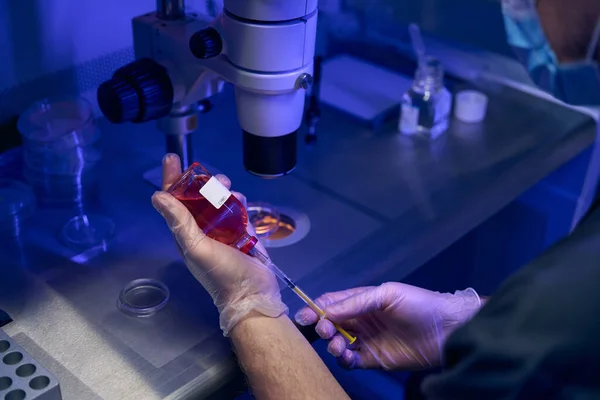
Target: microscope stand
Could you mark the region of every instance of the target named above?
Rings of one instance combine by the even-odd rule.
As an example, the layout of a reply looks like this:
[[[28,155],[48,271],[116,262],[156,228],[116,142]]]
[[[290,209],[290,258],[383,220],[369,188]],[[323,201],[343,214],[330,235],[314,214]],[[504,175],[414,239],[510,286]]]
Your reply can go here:
[[[219,170],[207,164],[201,160],[195,159],[193,154],[192,135],[198,128],[198,116],[211,110],[212,106],[210,101],[207,99],[197,105],[184,107],[178,109],[174,109],[169,116],[159,120],[157,124],[158,128],[166,137],[166,152],[177,154],[180,158],[182,166],[182,171],[195,161],[199,161],[211,171],[216,174],[222,173]],[[144,179],[157,189],[161,190],[162,174],[162,166],[158,165],[142,174]]]

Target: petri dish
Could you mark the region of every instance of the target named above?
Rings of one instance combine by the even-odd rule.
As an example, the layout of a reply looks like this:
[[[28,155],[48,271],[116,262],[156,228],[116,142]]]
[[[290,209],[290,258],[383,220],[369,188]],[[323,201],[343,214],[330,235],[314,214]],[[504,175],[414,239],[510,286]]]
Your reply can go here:
[[[68,246],[75,249],[86,249],[106,243],[114,235],[115,229],[115,225],[112,219],[100,215],[90,214],[80,214],[70,219],[65,225],[60,232],[60,238],[63,243]]]
[[[117,303],[117,308],[128,315],[140,317],[148,317],[153,315],[165,307],[168,302],[170,295],[168,287],[158,280],[142,278],[144,279],[137,279],[128,283],[121,291]]]
[[[83,98],[66,96],[57,98],[45,99],[36,102],[20,115],[18,122],[18,129],[23,137],[25,147],[32,150],[41,152],[65,150],[85,146],[98,140],[100,133],[95,127],[93,109],[92,104]]]
[[[280,223],[280,215],[276,208],[266,203],[252,202],[247,205],[248,220],[255,230],[256,234],[259,238],[266,238],[273,234],[279,229]]]
[[[35,197],[32,188],[22,182],[6,179],[0,179],[0,232],[14,237],[19,236],[21,228],[21,223],[26,219],[32,215],[35,208]]]

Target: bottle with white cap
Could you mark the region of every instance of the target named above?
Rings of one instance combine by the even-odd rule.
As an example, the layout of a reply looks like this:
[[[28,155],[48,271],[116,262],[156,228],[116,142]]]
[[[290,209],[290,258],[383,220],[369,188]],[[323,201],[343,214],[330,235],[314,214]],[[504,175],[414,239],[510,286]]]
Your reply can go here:
[[[407,92],[402,97],[399,123],[398,128],[399,132],[408,135],[421,135],[427,138],[434,139],[443,134],[448,128],[452,102],[452,95],[444,85],[444,70],[440,60],[430,57],[425,57],[420,60],[413,83]]]

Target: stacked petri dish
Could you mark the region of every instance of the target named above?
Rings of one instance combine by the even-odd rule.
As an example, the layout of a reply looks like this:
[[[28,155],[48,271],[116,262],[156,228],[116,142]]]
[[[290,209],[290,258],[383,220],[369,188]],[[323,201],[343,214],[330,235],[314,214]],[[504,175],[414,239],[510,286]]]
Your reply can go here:
[[[100,134],[95,124],[92,105],[84,99],[65,97],[66,98],[47,99],[36,102],[19,117],[18,127],[23,139],[24,176],[34,189],[41,205],[71,204],[81,202],[86,195],[95,188],[95,170],[101,158],[101,152],[99,144]]]
[[[35,208],[35,198],[32,189],[21,182],[5,179],[0,179],[0,238],[7,237],[16,237],[20,236],[23,222],[27,219],[32,216]]]
[[[80,250],[104,244],[114,234],[114,224],[112,220],[101,215],[88,214],[87,210],[92,206],[97,183],[96,176],[100,161],[102,157],[100,146],[100,132],[96,126],[92,106],[87,100],[75,97],[63,97],[65,98],[47,99],[36,102],[19,117],[18,127],[23,139],[24,176],[34,190],[38,203],[42,207],[58,207],[75,209],[74,216],[67,222],[59,233],[61,242],[70,247]]]

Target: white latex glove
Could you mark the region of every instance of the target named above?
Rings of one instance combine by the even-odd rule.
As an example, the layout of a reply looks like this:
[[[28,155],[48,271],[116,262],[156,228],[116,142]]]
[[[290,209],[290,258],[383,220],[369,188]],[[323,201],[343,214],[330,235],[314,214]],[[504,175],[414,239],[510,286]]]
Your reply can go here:
[[[326,294],[315,300],[323,309],[327,319],[321,319],[309,308],[303,308],[294,316],[298,323],[305,326],[317,323],[316,330],[320,337],[329,341],[328,352],[337,357],[341,366],[348,368],[373,368],[411,370],[440,365],[443,344],[450,333],[471,318],[481,308],[481,300],[473,289],[458,291],[454,294],[435,292],[400,283],[385,283],[377,287],[362,287]],[[357,336],[357,341],[351,346],[336,330],[331,321],[336,322]]]
[[[242,320],[254,312],[275,318],[287,312],[287,308],[281,299],[278,283],[272,272],[253,258],[232,247],[226,245],[207,237],[199,227],[187,208],[170,194],[165,192],[156,192],[152,198],[152,202],[157,211],[163,216],[174,236],[187,266],[194,276],[210,294],[220,313],[220,325],[225,337]],[[181,175],[180,161],[177,155],[167,154],[163,160],[163,190],[167,190]],[[216,176],[228,189],[231,183],[226,176]],[[246,206],[245,196],[234,192],[236,196]],[[267,253],[259,242],[260,250]],[[254,235],[251,226],[249,232]]]

